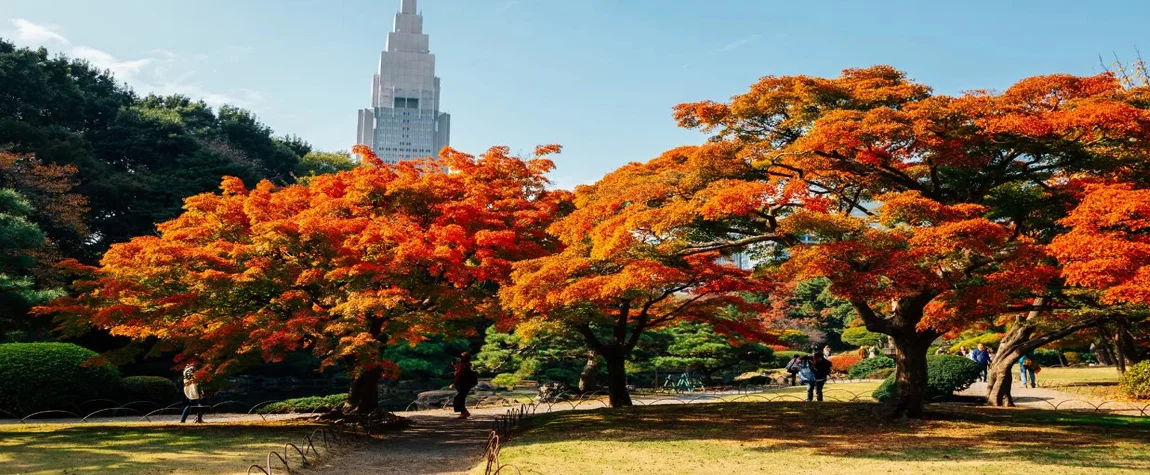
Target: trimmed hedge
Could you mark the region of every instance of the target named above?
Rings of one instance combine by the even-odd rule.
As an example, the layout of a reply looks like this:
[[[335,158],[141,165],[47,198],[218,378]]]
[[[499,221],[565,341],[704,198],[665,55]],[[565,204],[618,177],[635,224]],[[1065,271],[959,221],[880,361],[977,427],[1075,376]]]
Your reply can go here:
[[[895,367],[895,362],[892,358],[885,356],[877,356],[877,357],[865,359],[849,369],[848,376],[852,379],[862,379],[866,378],[871,374],[881,369]]]
[[[168,404],[182,399],[182,393],[177,387],[174,382],[166,378],[157,376],[133,376],[124,378],[121,382],[122,394],[125,402],[136,401],[148,401],[163,404]]]
[[[326,412],[339,407],[345,403],[347,398],[347,393],[342,393],[326,396],[318,396],[290,399],[269,404],[257,410],[257,413],[264,414],[309,413]]]
[[[949,355],[933,355],[927,357],[927,399],[931,402],[949,399],[955,391],[960,391],[967,388],[977,380],[980,372],[977,364],[967,358]],[[896,384],[892,373],[873,394],[874,399],[884,403],[894,397]]]
[[[788,362],[789,363],[796,355],[801,357],[810,355],[810,352],[796,351],[775,351],[771,368],[784,368]]]
[[[1128,396],[1139,399],[1150,399],[1150,359],[1128,367],[1121,379],[1120,386],[1123,392]]]
[[[94,351],[69,343],[12,343],[0,345],[0,407],[21,416],[40,411],[51,410],[76,410],[78,404],[95,399],[119,399],[120,374],[112,365],[86,365],[89,359],[98,355]]]

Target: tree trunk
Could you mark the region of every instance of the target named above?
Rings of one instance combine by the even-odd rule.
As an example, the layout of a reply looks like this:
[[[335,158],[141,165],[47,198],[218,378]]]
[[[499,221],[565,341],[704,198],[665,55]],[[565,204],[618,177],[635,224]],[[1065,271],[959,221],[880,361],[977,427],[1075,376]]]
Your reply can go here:
[[[896,366],[896,392],[887,409],[887,416],[892,417],[921,417],[924,411],[927,393],[927,368],[926,359],[930,344],[941,334],[931,329],[919,332],[918,324],[922,319],[925,308],[935,296],[931,291],[922,293],[892,301],[889,316],[880,316],[864,300],[852,300],[852,304],[861,316],[868,330],[888,335]]]
[[[624,352],[617,348],[611,348],[602,355],[606,361],[608,372],[608,385],[610,406],[614,408],[631,406],[632,402],[627,389],[627,380],[625,368],[625,356]]]
[[[359,370],[352,382],[348,395],[347,400],[342,408],[341,412],[345,414],[354,414],[367,415],[372,413],[378,406],[378,385],[383,372],[379,369]]]
[[[579,381],[579,392],[586,393],[598,390],[597,379],[600,365],[597,355],[592,351],[587,351],[586,363],[581,373]]]
[[[1142,360],[1137,346],[1126,321],[1117,321],[1116,339],[1119,357],[1124,360],[1127,367],[1138,363]]]
[[[1046,304],[1046,297],[1040,297],[1035,299],[1031,310],[1025,319],[1017,318],[1000,343],[993,362],[988,370],[988,385],[987,404],[991,406],[1006,407],[1015,406],[1011,392],[1013,379],[1013,369],[1018,359],[1040,347],[1086,328],[1093,326],[1097,323],[1097,319],[1091,319],[1068,325],[1038,336],[1034,335],[1036,328],[1034,322]]]
[[[910,332],[892,336],[896,366],[896,394],[891,406],[889,416],[894,417],[910,417],[915,418],[923,416],[927,393],[927,366],[926,359],[930,344],[938,336],[933,332],[921,334],[911,330]]]
[[[1031,350],[1023,350],[1023,346],[1029,342],[1034,331],[1034,327],[1021,319],[1017,319],[1011,327],[1001,341],[995,354],[995,359],[988,369],[987,386],[988,384],[987,405],[1001,407],[1014,407],[1011,391],[1012,387],[1012,373],[1015,362],[1023,355]],[[1040,309],[1036,308],[1030,312],[1028,319],[1036,317]],[[1045,299],[1036,299],[1034,306],[1039,307],[1045,303]]]

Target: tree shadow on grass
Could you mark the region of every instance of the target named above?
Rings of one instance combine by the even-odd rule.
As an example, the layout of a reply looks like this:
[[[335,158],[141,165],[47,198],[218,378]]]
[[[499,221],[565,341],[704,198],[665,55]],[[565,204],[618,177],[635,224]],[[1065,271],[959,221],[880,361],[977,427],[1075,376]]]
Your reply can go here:
[[[16,427],[8,431],[0,430],[0,456],[7,458],[0,466],[0,473],[57,472],[64,471],[102,473],[170,472],[177,469],[182,473],[217,473],[232,472],[246,468],[245,460],[262,460],[267,455],[261,448],[281,448],[285,442],[299,443],[314,427],[303,425],[294,426],[226,425],[188,425],[181,426],[79,426],[47,427]]]
[[[757,403],[656,406],[618,410],[546,415],[527,421],[527,429],[513,444],[534,444],[568,440],[611,441],[738,441],[745,449],[775,456],[792,449],[822,455],[891,461],[951,461],[1000,462],[1021,461],[1044,465],[1142,470],[1150,468],[1150,419],[1058,411],[934,406],[925,420],[880,420],[873,415],[874,404],[761,402]],[[1117,447],[1125,447],[1117,457]]]

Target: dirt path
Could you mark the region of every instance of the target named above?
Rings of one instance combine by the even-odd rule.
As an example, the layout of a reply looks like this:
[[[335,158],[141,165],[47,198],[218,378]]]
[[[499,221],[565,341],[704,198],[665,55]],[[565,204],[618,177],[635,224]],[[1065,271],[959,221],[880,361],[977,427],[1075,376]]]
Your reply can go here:
[[[312,474],[358,474],[381,473],[411,475],[450,474],[466,474],[480,461],[492,420],[492,415],[479,415],[467,421],[454,420],[448,411],[436,411],[443,414],[421,414],[408,417],[414,421],[414,425],[409,429],[371,441],[366,447],[325,462],[301,473]]]

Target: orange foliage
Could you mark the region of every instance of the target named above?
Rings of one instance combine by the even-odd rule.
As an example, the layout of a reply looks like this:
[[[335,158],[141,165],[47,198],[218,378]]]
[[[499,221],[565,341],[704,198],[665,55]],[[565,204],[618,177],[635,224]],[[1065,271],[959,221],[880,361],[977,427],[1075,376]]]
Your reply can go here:
[[[1129,183],[1091,186],[1082,201],[1061,223],[1070,228],[1069,232],[1055,238],[1050,247],[1051,251],[1063,264],[1062,275],[1067,283],[1101,291],[1105,303],[1137,303],[1150,304],[1150,189],[1136,189]]]
[[[834,293],[850,299],[877,328],[900,325],[940,331],[989,322],[995,315],[1023,305],[1059,273],[1046,256],[1044,245],[1054,231],[1051,225],[1085,183],[1073,173],[1100,162],[1136,163],[1150,154],[1150,113],[1139,91],[1127,90],[1109,73],[1088,77],[1055,75],[1026,78],[1000,94],[976,91],[957,97],[938,95],[890,66],[845,70],[838,78],[766,77],[727,104],[704,102],[677,106],[674,114],[681,125],[715,132],[717,141],[733,148],[774,189],[808,188],[823,200],[819,209],[813,201],[782,216],[765,232],[805,238],[806,244],[793,245],[779,278],[830,277]],[[1041,204],[1023,214],[1009,209],[1012,201],[995,194],[1022,189]],[[729,221],[753,215],[754,204],[722,217]],[[877,211],[867,203],[882,204]]]
[[[862,361],[862,357],[854,354],[842,354],[829,357],[828,359],[831,363],[833,372],[843,374],[848,372],[850,368]]]
[[[311,178],[306,184],[277,188],[265,180],[249,190],[238,178],[224,178],[220,194],[202,194],[185,199],[184,214],[158,226],[159,236],[143,236],[111,247],[97,267],[86,268],[72,261],[68,265],[89,275],[75,283],[76,297],[61,299],[37,311],[58,314],[63,328],[76,333],[92,326],[138,340],[156,338],[180,352],[178,360],[196,360],[202,379],[233,370],[259,360],[276,361],[292,350],[311,350],[325,366],[353,362],[355,367],[395,370],[379,356],[383,347],[401,341],[418,342],[430,333],[455,333],[462,322],[499,313],[493,290],[507,281],[514,261],[546,255],[556,244],[545,232],[571,194],[545,189],[552,162],[541,156],[527,160],[510,157],[506,147],[495,147],[479,158],[445,148],[440,159],[385,165],[363,146],[354,150],[373,165]]]
[[[83,239],[87,238],[88,230],[85,220],[85,215],[88,211],[86,198],[74,192],[76,168],[70,164],[66,166],[49,164],[45,165],[33,156],[0,152],[0,187],[13,189],[29,199],[34,205],[36,212],[35,218],[41,228],[56,238]]]
[[[609,174],[594,185],[578,187],[575,198],[576,210],[548,229],[566,246],[560,253],[516,263],[511,284],[500,291],[502,303],[515,314],[514,322],[556,321],[582,333],[591,348],[604,353],[630,351],[643,331],[681,319],[709,321],[721,332],[732,332],[761,341],[770,339],[757,316],[767,307],[743,300],[746,292],[764,292],[774,284],[726,261],[724,249],[696,245],[697,226],[700,222],[719,221],[754,210],[801,204],[806,192],[782,189],[743,179],[749,167],[730,147],[718,144],[674,149],[645,164],[631,163]],[[614,328],[609,337],[595,332]]]

